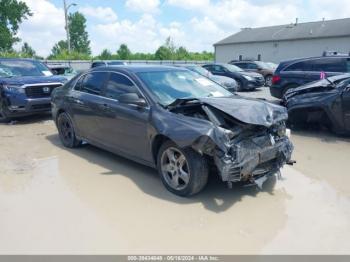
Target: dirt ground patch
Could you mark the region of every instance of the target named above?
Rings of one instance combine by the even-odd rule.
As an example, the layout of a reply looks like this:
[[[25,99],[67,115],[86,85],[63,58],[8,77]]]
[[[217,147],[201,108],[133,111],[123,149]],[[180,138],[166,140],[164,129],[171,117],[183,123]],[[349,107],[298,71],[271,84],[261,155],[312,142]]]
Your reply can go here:
[[[69,150],[61,146],[54,124],[49,118],[39,118],[19,121],[13,125],[0,125],[0,218],[0,253],[5,254],[156,254],[182,254],[186,253],[227,254],[350,254],[350,183],[347,160],[350,155],[350,140],[336,137],[327,133],[307,131],[292,134],[295,150],[294,158],[298,163],[293,167],[286,167],[283,171],[283,180],[271,179],[265,183],[262,192],[252,187],[229,189],[215,177],[211,177],[208,185],[202,193],[189,199],[179,198],[166,191],[154,170],[88,145],[75,150]]]

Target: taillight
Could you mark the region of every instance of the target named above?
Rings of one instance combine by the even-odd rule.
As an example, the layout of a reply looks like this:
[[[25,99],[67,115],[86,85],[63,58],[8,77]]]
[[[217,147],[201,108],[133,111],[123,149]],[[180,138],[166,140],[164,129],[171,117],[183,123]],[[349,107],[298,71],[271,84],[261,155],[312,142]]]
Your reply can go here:
[[[272,84],[277,84],[281,79],[281,77],[277,75],[274,75],[272,79]]]

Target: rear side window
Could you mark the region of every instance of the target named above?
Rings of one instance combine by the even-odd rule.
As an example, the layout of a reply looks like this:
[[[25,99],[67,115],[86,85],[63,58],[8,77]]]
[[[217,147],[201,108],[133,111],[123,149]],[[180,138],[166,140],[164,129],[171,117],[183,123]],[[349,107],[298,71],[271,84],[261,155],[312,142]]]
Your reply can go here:
[[[245,63],[237,63],[233,64],[243,69],[247,69],[247,64]]]
[[[83,92],[96,95],[100,95],[101,93],[102,87],[104,83],[107,78],[108,74],[103,72],[95,72],[93,73],[87,74],[81,82],[80,91]]]
[[[103,62],[95,62],[92,64],[92,68],[96,67],[105,66],[105,63]]]
[[[213,71],[213,67],[210,65],[204,65],[203,67],[209,71]]]
[[[224,68],[222,66],[218,65],[214,65],[213,70],[213,72],[217,72],[220,73],[225,72]]]
[[[346,71],[345,64],[345,59],[343,58],[329,58],[327,59],[317,59],[312,61],[312,65],[313,69],[312,71],[316,71],[319,72],[323,71],[328,72],[344,72]]]
[[[258,66],[256,64],[252,63],[248,63],[247,65],[247,69],[254,69],[252,70],[258,69]]]
[[[316,59],[304,61],[292,64],[292,65],[288,67],[283,71],[306,71],[323,72],[321,71],[328,72],[346,72],[345,59],[343,58],[319,58],[321,59]]]
[[[134,84],[126,77],[120,74],[115,73],[111,73],[109,78],[106,84],[106,86],[104,94],[105,97],[114,99],[119,100],[119,96],[123,94],[130,93],[135,93],[139,95],[140,98],[140,94],[138,90]]]
[[[285,71],[312,71],[312,67],[310,61],[301,61],[303,62],[298,62],[291,65],[284,70]]]

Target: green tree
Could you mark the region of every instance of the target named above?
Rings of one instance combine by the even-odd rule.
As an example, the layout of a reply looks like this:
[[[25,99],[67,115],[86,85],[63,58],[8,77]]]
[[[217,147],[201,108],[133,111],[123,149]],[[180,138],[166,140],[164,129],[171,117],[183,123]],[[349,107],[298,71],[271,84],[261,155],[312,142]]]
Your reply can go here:
[[[186,48],[181,46],[181,47],[178,48],[175,53],[177,54],[175,55],[177,60],[190,60],[190,54],[187,50]]]
[[[105,60],[109,60],[113,59],[113,55],[112,54],[108,49],[104,49],[98,57],[98,59]]]
[[[25,19],[32,15],[28,7],[24,2],[16,0],[0,0],[0,51],[11,51],[13,44],[21,40],[16,36],[20,23]]]
[[[164,46],[160,46],[157,50],[155,54],[155,59],[158,60],[170,60],[172,59],[172,55],[171,50],[167,47],[163,45]]]
[[[166,41],[164,45],[165,47],[169,49],[172,55],[172,57],[174,57],[177,49],[175,45],[173,40],[172,40],[170,36],[166,39]]]
[[[68,19],[69,25],[69,31],[71,47],[72,51],[73,51],[84,54],[91,54],[90,43],[88,32],[86,30],[86,19],[83,14],[82,15],[79,11],[69,15]]]
[[[26,57],[35,57],[36,55],[36,53],[34,49],[30,46],[29,45],[27,42],[24,42],[23,47],[22,45],[21,51],[22,55]]]
[[[60,54],[66,51],[68,51],[68,46],[67,41],[62,40],[58,42],[53,46],[53,48],[51,50],[51,56],[50,54],[49,58],[58,56]]]
[[[127,45],[125,44],[121,44],[118,50],[117,49],[117,54],[119,58],[119,59],[123,60],[127,60],[131,58],[132,54]]]

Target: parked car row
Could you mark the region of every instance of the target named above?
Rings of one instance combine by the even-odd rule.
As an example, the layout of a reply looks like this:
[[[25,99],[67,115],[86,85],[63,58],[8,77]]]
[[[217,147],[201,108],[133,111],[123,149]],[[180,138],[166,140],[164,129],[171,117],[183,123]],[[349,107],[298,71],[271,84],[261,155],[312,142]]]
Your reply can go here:
[[[248,72],[234,65],[230,64],[219,63],[215,63],[213,64],[207,64],[203,65],[203,67],[215,75],[228,77],[234,79],[237,83],[238,88],[237,86],[238,91],[250,90],[254,90],[257,88],[264,86],[265,82],[264,77],[260,74],[253,72]]]
[[[230,63],[239,67],[246,71],[251,72],[255,72],[260,74],[264,77],[266,86],[271,86],[272,82],[272,79],[275,69],[273,65],[260,61],[246,60],[247,61],[242,60],[244,61],[231,61]]]

